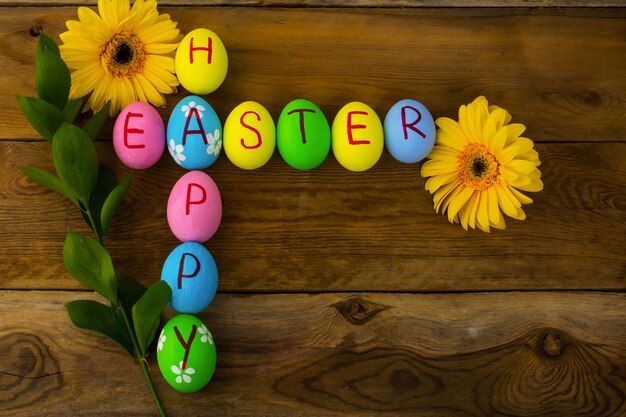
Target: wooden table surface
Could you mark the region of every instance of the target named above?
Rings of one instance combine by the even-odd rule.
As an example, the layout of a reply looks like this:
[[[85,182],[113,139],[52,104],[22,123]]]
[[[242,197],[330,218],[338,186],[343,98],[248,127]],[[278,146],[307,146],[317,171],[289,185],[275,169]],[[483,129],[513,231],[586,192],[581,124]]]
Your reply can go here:
[[[509,110],[537,144],[545,188],[534,195],[525,222],[510,220],[505,231],[465,231],[434,212],[419,165],[403,165],[385,153],[377,165],[365,173],[349,173],[330,155],[319,168],[303,173],[286,166],[277,152],[264,168],[249,172],[237,168],[223,156],[207,170],[221,190],[224,212],[220,230],[205,246],[213,253],[220,271],[218,296],[201,317],[213,332],[218,350],[217,371],[209,385],[196,394],[180,394],[164,383],[152,354],[149,365],[170,416],[626,416],[626,3],[622,0],[399,0],[289,0],[231,1],[168,0],[159,4],[185,32],[205,26],[218,33],[229,51],[230,69],[222,88],[206,97],[223,121],[236,104],[249,100],[261,102],[276,119],[285,103],[302,96],[317,103],[330,121],[348,101],[365,101],[383,118],[390,106],[401,98],[417,98],[437,117],[456,117],[458,107],[480,95]],[[16,169],[23,164],[52,170],[49,145],[24,121],[14,95],[34,95],[34,33],[42,29],[57,39],[82,2],[43,0],[0,0],[0,416],[153,415],[157,413],[139,367],[113,342],[75,328],[67,318],[64,302],[94,296],[64,271],[61,250],[67,227],[87,233],[78,212],[59,196],[32,183]],[[107,242],[118,270],[148,285],[158,280],[165,257],[178,243],[166,224],[166,201],[173,184],[184,173],[166,153],[154,168],[135,173],[131,189],[111,227]],[[129,173],[112,152],[109,126],[97,146],[99,157],[122,178]],[[161,113],[165,120],[185,92],[181,90]]]

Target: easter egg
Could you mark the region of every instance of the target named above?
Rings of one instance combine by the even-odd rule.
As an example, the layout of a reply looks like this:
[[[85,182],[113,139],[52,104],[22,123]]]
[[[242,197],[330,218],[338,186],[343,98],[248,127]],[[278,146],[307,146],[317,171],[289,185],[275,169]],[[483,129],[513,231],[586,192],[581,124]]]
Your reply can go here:
[[[203,28],[199,28],[191,31],[183,38],[178,47],[175,56],[175,71],[181,85],[190,92],[196,94],[207,94],[216,90],[225,79],[228,68],[228,59],[225,47],[221,39],[213,31]]]
[[[173,317],[164,326],[159,336],[157,344],[157,360],[160,371],[166,381],[176,390],[187,393],[195,392],[203,388],[210,380],[215,370],[216,362],[216,350],[214,340],[207,326],[199,319],[194,316],[186,314],[181,314]]]
[[[321,110],[312,102],[302,99],[291,101],[282,111],[278,120],[276,137],[278,150],[285,162],[294,168],[302,170],[308,170],[316,167],[324,161],[330,149],[331,140],[329,124]]]
[[[183,313],[197,314],[206,308],[214,298],[217,289],[218,279],[218,272],[216,264],[211,254],[202,244],[194,242],[186,242],[176,247],[167,258],[162,269],[161,279],[167,282],[172,290],[172,297],[169,304],[176,312]]]
[[[170,193],[167,206],[167,220],[172,233],[180,240],[184,242],[204,242],[211,238],[217,230],[221,221],[222,211],[222,203],[218,188],[210,176],[201,171],[191,171],[182,176],[175,184]]]
[[[392,106],[385,117],[384,126],[385,145],[388,152],[397,160],[404,163],[414,163],[423,159],[429,154],[433,147],[435,142],[436,130],[434,121],[430,113],[424,105],[415,100],[407,99],[398,102]]]
[[[213,164],[219,156],[222,146],[222,128],[221,123],[214,109],[203,98],[196,96],[189,96],[182,99],[175,107],[170,116],[167,127],[167,138],[169,151],[173,159],[182,167],[189,170],[196,170],[203,169]]]
[[[160,115],[151,105],[143,102],[135,102],[126,106],[118,116],[114,124],[113,137],[113,143],[116,154],[122,163],[133,169],[145,169],[151,167],[160,159],[165,147],[165,140],[164,125]]]
[[[367,170],[374,166],[381,156],[384,145],[383,128],[379,118],[372,108],[361,102],[351,102],[340,109],[332,124],[332,148],[337,161],[344,167],[349,170],[358,172]]]
[[[236,166],[243,169],[250,170],[259,168],[267,163],[273,154],[276,144],[276,134],[274,122],[268,111],[261,104],[251,101],[247,101],[234,108],[229,115],[224,126],[224,150],[229,160]]]

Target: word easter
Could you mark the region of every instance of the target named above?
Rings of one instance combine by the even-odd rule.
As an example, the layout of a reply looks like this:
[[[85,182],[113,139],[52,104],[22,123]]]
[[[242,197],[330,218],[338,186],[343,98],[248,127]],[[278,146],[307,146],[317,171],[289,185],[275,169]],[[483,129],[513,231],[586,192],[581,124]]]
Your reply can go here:
[[[216,351],[212,335],[206,326],[192,314],[200,313],[210,304],[216,293],[218,282],[218,270],[212,255],[202,244],[216,233],[222,218],[222,201],[217,185],[203,170],[215,162],[223,150],[230,161],[237,167],[248,170],[258,169],[268,162],[277,148],[284,161],[293,168],[304,171],[312,169],[323,163],[331,149],[337,161],[348,170],[362,172],[372,168],[381,157],[384,147],[397,160],[404,163],[414,163],[426,157],[433,147],[435,140],[435,125],[431,115],[424,105],[415,100],[406,99],[398,102],[388,111],[383,123],[372,108],[362,102],[350,102],[338,111],[331,126],[320,108],[310,101],[300,98],[287,104],[280,114],[276,124],[270,114],[261,104],[251,101],[242,102],[231,111],[223,126],[215,110],[201,95],[213,92],[223,83],[228,69],[228,57],[223,43],[215,33],[207,29],[194,29],[183,38],[175,54],[175,71],[182,86],[194,95],[184,97],[172,110],[166,128],[158,112],[149,105],[139,102],[129,104],[119,115],[115,123],[113,134],[114,148],[121,162],[134,169],[147,169],[161,158],[166,146],[175,162],[189,171],[178,180],[171,190],[167,206],[167,221],[172,232],[182,243],[171,252],[164,264],[161,277],[172,288],[171,308],[180,313],[166,324],[158,340],[157,359],[161,373],[171,386],[182,392],[193,392],[202,388],[212,378],[216,362]]]

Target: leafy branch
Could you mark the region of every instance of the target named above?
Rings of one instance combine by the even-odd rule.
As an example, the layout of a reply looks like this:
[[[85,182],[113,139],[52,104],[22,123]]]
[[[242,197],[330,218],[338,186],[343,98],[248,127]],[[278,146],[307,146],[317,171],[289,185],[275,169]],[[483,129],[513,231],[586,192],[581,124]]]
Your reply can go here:
[[[78,300],[67,303],[66,307],[71,320],[77,327],[95,332],[114,340],[139,362],[160,414],[166,415],[157,393],[146,362],[147,351],[154,338],[160,322],[160,315],[171,297],[171,290],[167,283],[160,281],[147,288],[132,278],[119,274],[114,268],[112,260],[104,245],[105,237],[114,215],[131,183],[131,175],[119,184],[109,168],[99,164],[94,142],[108,117],[110,103],[96,113],[81,127],[74,123],[83,103],[81,99],[69,100],[71,78],[69,70],[62,58],[57,44],[49,37],[42,33],[36,46],[36,68],[35,85],[38,97],[17,97],[18,104],[26,118],[42,137],[51,143],[53,162],[56,174],[33,167],[21,166],[20,170],[29,178],[40,185],[61,194],[78,207],[84,219],[94,233],[96,239],[68,230],[63,249],[64,264],[70,275],[108,300],[108,305],[92,300]]]

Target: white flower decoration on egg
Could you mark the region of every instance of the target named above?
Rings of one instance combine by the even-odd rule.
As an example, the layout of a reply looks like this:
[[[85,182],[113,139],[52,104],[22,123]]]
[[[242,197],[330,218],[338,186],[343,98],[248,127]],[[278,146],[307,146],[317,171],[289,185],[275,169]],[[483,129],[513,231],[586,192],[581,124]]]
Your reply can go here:
[[[211,346],[214,342],[213,338],[207,327],[203,324],[199,329],[198,327],[198,332],[202,335],[201,339],[200,339],[202,343],[209,343]]]
[[[181,106],[181,110],[185,115],[185,117],[188,117],[190,112],[192,108],[196,109],[201,119],[203,117],[203,113],[206,109],[205,107],[201,105],[197,105],[195,101],[191,101],[186,105]]]
[[[191,383],[192,379],[191,375],[195,374],[195,368],[190,368],[182,369],[183,362],[181,360],[178,367],[175,365],[171,365],[171,370],[174,374],[178,375],[175,381],[180,384],[184,381],[186,383]]]
[[[184,150],[184,146],[181,144],[176,145],[174,139],[170,139],[169,146],[168,144],[168,149],[170,153],[173,158],[177,163],[177,164],[181,165],[181,162],[186,160],[187,159],[185,155],[183,154]]]
[[[212,135],[211,133],[206,134],[207,141],[209,145],[207,148],[207,153],[210,155],[219,155],[222,146],[222,142],[220,139],[220,132],[217,128]]]

